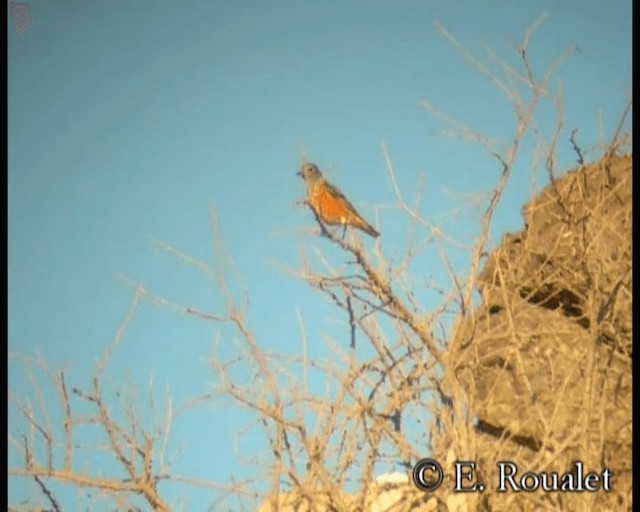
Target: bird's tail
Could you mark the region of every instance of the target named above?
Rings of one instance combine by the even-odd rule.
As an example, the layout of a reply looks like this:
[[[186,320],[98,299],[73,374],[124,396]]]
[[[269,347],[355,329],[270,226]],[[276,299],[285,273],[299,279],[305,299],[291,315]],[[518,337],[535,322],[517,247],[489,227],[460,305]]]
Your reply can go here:
[[[362,219],[360,217],[357,227],[364,232],[368,234],[374,238],[380,237],[380,233],[372,226]]]

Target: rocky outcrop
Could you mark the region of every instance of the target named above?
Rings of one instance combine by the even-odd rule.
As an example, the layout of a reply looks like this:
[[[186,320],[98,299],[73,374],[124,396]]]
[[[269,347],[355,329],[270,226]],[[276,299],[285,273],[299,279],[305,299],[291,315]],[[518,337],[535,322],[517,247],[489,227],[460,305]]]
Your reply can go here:
[[[491,254],[479,278],[482,303],[454,341],[448,357],[457,380],[461,383],[476,420],[478,466],[486,468],[490,482],[498,478],[497,460],[512,460],[521,471],[576,473],[575,461],[582,461],[585,471],[610,470],[612,490],[589,493],[515,493],[493,494],[482,502],[481,509],[502,510],[507,506],[534,510],[541,505],[576,510],[594,506],[602,510],[624,510],[631,508],[631,401],[632,315],[631,202],[632,156],[606,157],[594,165],[582,166],[555,180],[522,209],[526,229],[503,237],[500,247]]]

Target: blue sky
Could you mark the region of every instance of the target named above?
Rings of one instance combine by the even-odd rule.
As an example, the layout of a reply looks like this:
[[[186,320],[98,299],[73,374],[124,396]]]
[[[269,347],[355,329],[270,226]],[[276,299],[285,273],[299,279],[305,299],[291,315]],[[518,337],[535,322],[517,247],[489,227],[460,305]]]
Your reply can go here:
[[[166,298],[216,313],[222,305],[216,286],[154,245],[155,239],[212,264],[211,209],[215,210],[226,248],[242,276],[250,298],[249,323],[265,350],[295,352],[301,347],[297,313],[303,313],[311,343],[326,334],[344,337],[344,331],[328,320],[339,315],[311,289],[282,269],[299,267],[299,244],[327,250],[326,241],[310,239],[313,216],[295,203],[303,196],[303,186],[296,174],[302,151],[344,190],[363,215],[379,227],[383,252],[391,261],[400,259],[407,228],[398,215],[380,144],[384,140],[404,193],[412,199],[419,176],[424,176],[426,191],[421,213],[463,239],[475,230],[473,212],[452,219],[452,210],[465,206],[465,195],[489,190],[499,176],[499,166],[477,146],[441,135],[445,127],[420,105],[423,100],[487,135],[511,141],[515,116],[504,98],[474,71],[435,28],[437,21],[471,51],[486,60],[488,47],[515,64],[514,46],[542,12],[549,15],[532,39],[530,53],[534,69],[540,71],[571,44],[579,48],[557,72],[565,93],[565,125],[559,153],[559,168],[576,165],[567,138],[574,127],[588,157],[597,158],[596,145],[610,136],[631,93],[631,1],[449,1],[358,2],[64,1],[30,1],[32,24],[19,36],[8,21],[8,353],[41,354],[52,367],[65,367],[72,382],[87,385],[96,359],[116,332],[132,300],[133,290],[122,275]],[[144,388],[152,377],[158,397],[171,395],[177,404],[206,392],[215,379],[207,360],[215,352],[233,354],[233,341],[223,328],[142,304],[107,370],[115,379],[130,378]],[[233,408],[212,404],[177,418],[171,442],[184,448],[175,472],[220,483],[248,473],[234,448],[233,433],[247,423],[247,415]],[[521,152],[493,231],[493,242],[522,226],[519,210],[531,193],[532,141]],[[167,500],[187,500],[192,509],[211,500],[211,493],[171,488]],[[9,386],[16,395],[25,396],[30,388],[14,359],[9,360]],[[11,481],[10,504],[35,491],[35,485]],[[242,457],[259,457],[260,439],[251,435],[240,448]],[[535,122],[546,133],[554,121],[550,106],[544,103]],[[9,426],[18,422],[10,408]]]

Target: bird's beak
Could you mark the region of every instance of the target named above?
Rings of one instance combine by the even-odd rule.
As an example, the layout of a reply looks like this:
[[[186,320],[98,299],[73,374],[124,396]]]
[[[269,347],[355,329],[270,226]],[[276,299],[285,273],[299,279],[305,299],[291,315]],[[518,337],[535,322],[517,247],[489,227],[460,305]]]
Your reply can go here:
[[[299,171],[295,173],[297,174],[295,175],[302,176],[302,172],[300,171]]]

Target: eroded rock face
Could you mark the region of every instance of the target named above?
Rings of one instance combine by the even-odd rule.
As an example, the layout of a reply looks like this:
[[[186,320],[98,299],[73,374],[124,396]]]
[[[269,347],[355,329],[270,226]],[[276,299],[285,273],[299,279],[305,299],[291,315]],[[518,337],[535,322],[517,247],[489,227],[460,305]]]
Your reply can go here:
[[[452,344],[448,359],[477,419],[479,466],[495,470],[495,460],[513,460],[523,471],[552,470],[561,472],[571,470],[573,461],[580,461],[593,470],[611,469],[613,492],[553,495],[547,503],[552,506],[597,505],[602,509],[628,509],[631,505],[631,411],[632,307],[631,211],[632,155],[606,158],[593,165],[582,166],[554,181],[522,209],[526,229],[504,236],[500,247],[491,254],[478,280],[483,302]],[[494,497],[481,506],[501,510],[513,496],[504,495],[504,499]],[[527,497],[532,507],[540,506],[540,495]]]

